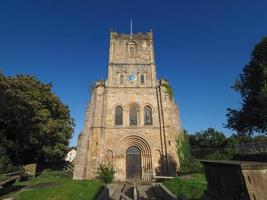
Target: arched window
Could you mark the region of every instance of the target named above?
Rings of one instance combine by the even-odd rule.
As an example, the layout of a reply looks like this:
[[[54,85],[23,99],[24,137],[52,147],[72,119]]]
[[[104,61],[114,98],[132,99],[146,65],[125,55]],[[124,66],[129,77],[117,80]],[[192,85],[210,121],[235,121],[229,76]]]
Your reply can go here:
[[[117,106],[115,109],[115,125],[122,125],[123,123],[123,110],[122,106]]]
[[[130,47],[130,57],[133,58],[134,56],[134,47]]]
[[[144,74],[142,74],[140,80],[141,84],[144,84],[145,82],[145,78]]]
[[[137,109],[135,107],[131,107],[129,114],[129,124],[132,125],[137,125]]]
[[[120,84],[124,84],[124,75],[122,73],[120,76]]]
[[[152,110],[150,106],[145,106],[144,111],[144,121],[145,125],[152,125],[153,122],[152,117]]]

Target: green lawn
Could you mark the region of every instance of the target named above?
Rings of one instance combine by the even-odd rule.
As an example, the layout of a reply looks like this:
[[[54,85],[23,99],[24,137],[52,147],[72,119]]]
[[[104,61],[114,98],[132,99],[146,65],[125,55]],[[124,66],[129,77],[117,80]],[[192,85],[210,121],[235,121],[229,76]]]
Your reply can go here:
[[[178,177],[164,182],[164,185],[174,194],[178,197],[185,197],[190,200],[195,200],[200,199],[203,194],[203,193],[206,188],[207,183],[206,182],[205,175],[201,173],[197,173],[195,174],[191,174],[183,178],[182,177]]]
[[[97,181],[91,180],[75,181],[68,177],[64,175],[60,171],[56,171],[46,170],[41,175],[30,181],[24,182],[19,182],[15,183],[14,188],[23,188],[16,192],[12,192],[10,196],[15,198],[17,200],[66,200],[94,200],[96,196],[103,187],[103,185]]]

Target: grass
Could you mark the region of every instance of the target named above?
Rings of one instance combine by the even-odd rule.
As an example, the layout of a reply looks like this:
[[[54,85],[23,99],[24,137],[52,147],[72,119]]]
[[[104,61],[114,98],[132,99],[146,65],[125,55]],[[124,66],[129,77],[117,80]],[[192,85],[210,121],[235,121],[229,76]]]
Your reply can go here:
[[[203,194],[207,184],[205,177],[205,175],[201,173],[194,173],[196,174],[191,174],[183,178],[184,177],[177,177],[168,181],[164,182],[164,184],[172,193],[178,197],[184,197],[190,200],[196,200],[200,199]]]
[[[46,170],[39,176],[29,181],[23,182],[16,182],[12,188],[19,188],[19,191],[9,193],[6,197],[14,197],[15,200],[64,200],[91,200],[95,199],[97,195],[101,190],[104,186],[102,184],[96,181],[92,180],[73,180],[69,177],[66,176],[59,171]]]

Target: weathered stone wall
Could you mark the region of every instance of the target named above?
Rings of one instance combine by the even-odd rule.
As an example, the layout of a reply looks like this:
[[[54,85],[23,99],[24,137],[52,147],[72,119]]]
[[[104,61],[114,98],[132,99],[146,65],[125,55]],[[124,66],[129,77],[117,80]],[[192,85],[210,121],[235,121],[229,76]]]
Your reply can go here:
[[[111,32],[110,37],[110,51],[109,55],[108,78],[108,87],[155,87],[157,83],[156,78],[156,70],[154,58],[154,51],[153,36],[152,32],[133,34],[134,35],[120,34],[116,32]],[[134,73],[137,77],[137,81],[131,82],[127,81],[127,77],[130,73]],[[124,83],[121,85],[119,76],[124,75]],[[142,75],[146,76],[145,77],[145,83],[141,84],[140,80]]]
[[[94,100],[94,98],[95,94],[93,90],[91,97],[91,101],[88,105],[86,109],[86,111],[84,125],[83,131],[81,132],[78,138],[77,154],[76,157],[74,171],[73,177],[74,179],[78,179],[80,180],[85,178],[86,170],[88,164],[87,161],[87,157],[89,153],[90,155],[90,151],[88,151],[89,145],[89,141],[91,128],[92,124],[93,108],[95,103]]]
[[[117,33],[118,32],[111,32],[110,37],[110,44],[109,63],[114,63],[121,64],[130,63],[137,64],[135,63],[142,64],[147,64],[154,63],[154,56],[153,37],[152,32],[142,33],[130,35]]]

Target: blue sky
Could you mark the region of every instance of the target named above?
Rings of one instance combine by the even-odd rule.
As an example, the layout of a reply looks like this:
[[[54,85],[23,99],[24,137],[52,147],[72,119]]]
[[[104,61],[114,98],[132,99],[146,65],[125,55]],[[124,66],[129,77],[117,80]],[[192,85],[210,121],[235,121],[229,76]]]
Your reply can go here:
[[[249,61],[251,51],[256,43],[260,41],[262,37],[267,35],[267,1],[226,0],[222,1],[206,0],[183,0],[164,1],[148,0],[86,0],[0,0],[0,65],[5,75],[26,74],[34,75],[44,82],[53,84],[53,90],[69,108],[76,124],[74,136],[70,144],[76,145],[78,134],[82,131],[85,111],[90,95],[89,88],[96,80],[106,78],[107,74],[109,31],[111,29],[125,33],[129,32],[129,20],[133,19],[133,32],[144,32],[153,29],[158,78],[167,78],[173,87],[176,102],[179,104],[183,127],[192,133],[211,127],[223,131],[229,135],[232,131],[224,128],[223,124],[227,121],[225,116],[227,107],[239,107],[241,100],[239,95],[230,88],[245,64]]]

